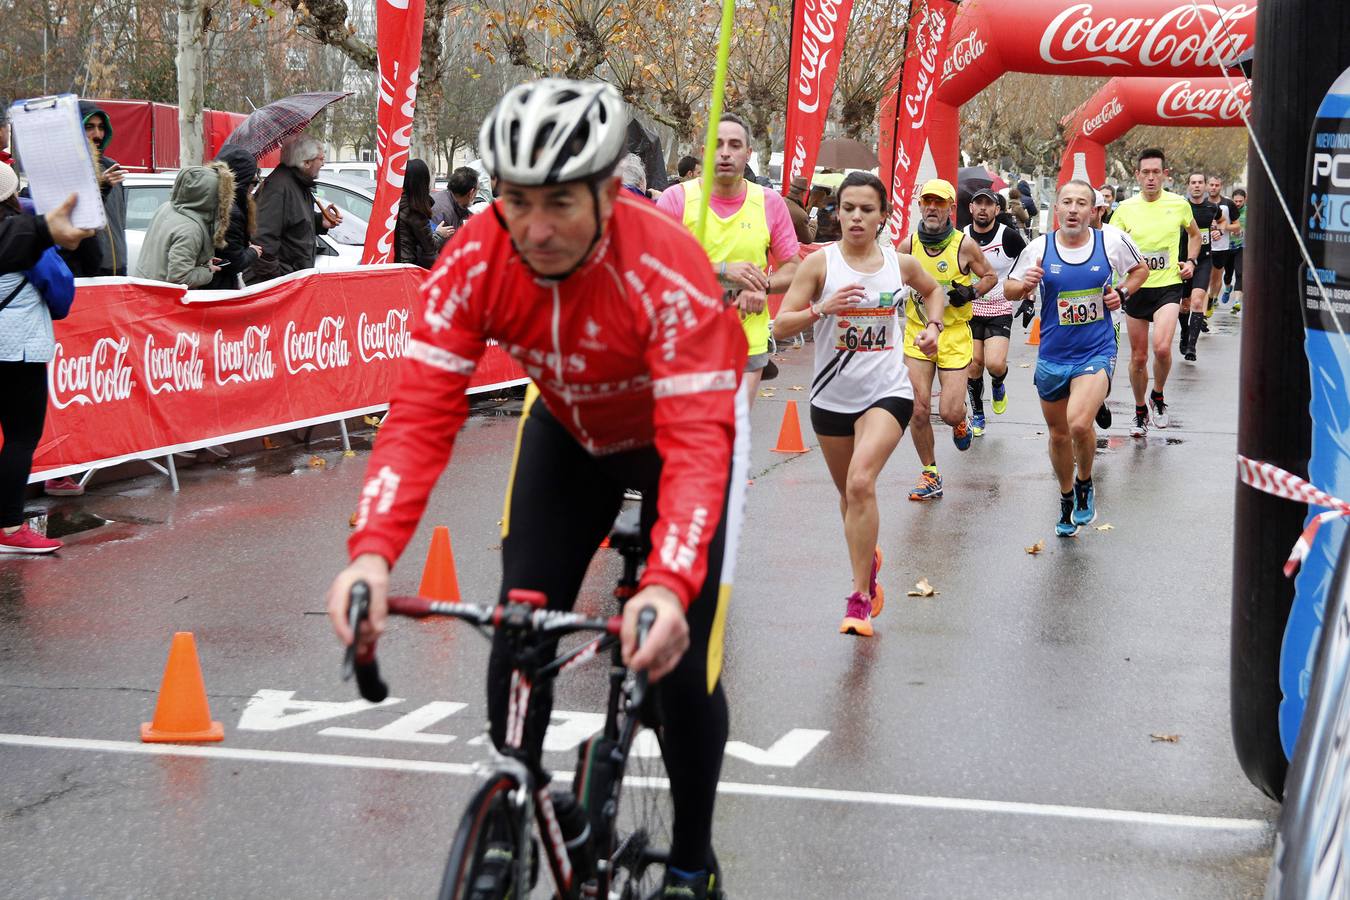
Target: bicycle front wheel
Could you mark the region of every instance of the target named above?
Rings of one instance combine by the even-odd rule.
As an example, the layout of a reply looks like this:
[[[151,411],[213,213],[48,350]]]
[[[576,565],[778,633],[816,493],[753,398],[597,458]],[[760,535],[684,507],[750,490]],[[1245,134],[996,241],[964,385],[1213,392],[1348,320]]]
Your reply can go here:
[[[672,835],[673,809],[669,781],[662,754],[662,728],[639,730],[629,750],[621,776],[623,781],[615,786],[616,814],[612,823],[610,854],[611,896],[626,900],[645,900],[659,892],[664,876]]]
[[[521,846],[522,836],[528,833],[519,821],[519,815],[510,802],[510,794],[520,786],[515,778],[499,773],[483,784],[472,798],[461,819],[444,873],[439,895],[440,900],[504,900],[509,897],[528,897],[529,885],[517,891],[516,881],[517,863],[526,847]]]

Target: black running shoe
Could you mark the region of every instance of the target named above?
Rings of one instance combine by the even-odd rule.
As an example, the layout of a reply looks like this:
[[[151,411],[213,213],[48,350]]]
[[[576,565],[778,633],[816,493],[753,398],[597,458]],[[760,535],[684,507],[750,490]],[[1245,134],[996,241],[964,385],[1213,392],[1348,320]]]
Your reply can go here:
[[[1103,402],[1096,414],[1095,419],[1096,424],[1103,430],[1109,429],[1112,424],[1112,414],[1106,403]]]

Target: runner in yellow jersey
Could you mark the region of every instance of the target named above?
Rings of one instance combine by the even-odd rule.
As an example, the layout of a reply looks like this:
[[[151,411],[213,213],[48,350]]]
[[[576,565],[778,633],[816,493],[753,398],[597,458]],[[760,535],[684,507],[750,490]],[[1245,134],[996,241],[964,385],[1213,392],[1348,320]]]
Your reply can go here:
[[[1139,154],[1136,175],[1142,193],[1121,203],[1111,218],[1111,224],[1130,234],[1150,270],[1143,287],[1123,301],[1131,350],[1130,379],[1135,401],[1135,414],[1130,435],[1140,437],[1147,435],[1151,405],[1153,425],[1165,429],[1169,423],[1164,391],[1172,360],[1171,342],[1176,329],[1183,296],[1183,280],[1192,278],[1200,252],[1202,237],[1187,199],[1161,188],[1169,174],[1163,150],[1149,147]],[[1148,392],[1148,358],[1150,346],[1149,323],[1153,324],[1152,340],[1154,389]],[[1179,235],[1183,230],[1187,236],[1187,260],[1178,262]]]
[[[971,428],[967,416],[968,367],[973,359],[973,339],[969,323],[973,314],[972,301],[995,288],[999,279],[976,242],[954,227],[951,216],[956,199],[955,189],[944,179],[926,181],[920,192],[920,220],[917,231],[901,243],[899,252],[911,254],[938,283],[948,298],[941,321],[930,321],[925,310],[911,293],[906,302],[905,360],[914,390],[914,410],[910,426],[914,444],[923,468],[917,486],[908,494],[911,500],[935,500],[943,495],[942,480],[936,464],[935,443],[930,419],[933,380],[935,371],[941,386],[939,413],[942,420],[953,427],[953,440],[959,450],[967,450],[971,443]],[[926,354],[919,338],[937,334],[936,353]]]
[[[728,113],[719,120],[714,176],[707,221],[702,243],[725,291],[734,296],[745,328],[749,355],[743,385],[751,404],[757,394],[760,381],[769,360],[768,345],[770,320],[766,297],[786,291],[797,269],[799,246],[789,212],[782,196],[744,178],[752,147],[750,127],[739,117]],[[665,190],[656,205],[696,232],[700,211],[703,184],[693,179]],[[766,271],[771,254],[778,266],[771,277]]]

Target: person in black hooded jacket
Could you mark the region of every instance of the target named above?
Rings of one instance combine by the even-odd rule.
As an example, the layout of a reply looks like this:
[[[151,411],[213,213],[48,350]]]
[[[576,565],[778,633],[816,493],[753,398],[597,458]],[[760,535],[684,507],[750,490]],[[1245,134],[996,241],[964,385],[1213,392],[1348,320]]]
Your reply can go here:
[[[235,178],[235,190],[225,237],[225,245],[217,250],[216,256],[226,263],[207,286],[211,289],[233,290],[242,287],[241,277],[247,281],[249,271],[257,260],[262,248],[253,242],[256,231],[256,209],[252,193],[258,181],[258,166],[252,154],[238,147],[226,145],[215,158],[229,167]]]
[[[395,262],[413,264],[429,269],[434,265],[441,248],[453,230],[443,224],[433,228],[431,221],[433,202],[430,192],[431,181],[429,168],[424,160],[412,159],[407,164],[404,182],[404,191],[400,201],[396,227]]]
[[[101,260],[94,271],[73,271],[78,276],[125,276],[127,272],[126,232],[126,189],[122,182],[126,174],[118,163],[103,154],[113,137],[112,123],[108,114],[94,102],[80,100],[79,109],[86,135],[98,150],[98,178],[104,204],[106,226],[98,232],[98,244],[101,251]]]

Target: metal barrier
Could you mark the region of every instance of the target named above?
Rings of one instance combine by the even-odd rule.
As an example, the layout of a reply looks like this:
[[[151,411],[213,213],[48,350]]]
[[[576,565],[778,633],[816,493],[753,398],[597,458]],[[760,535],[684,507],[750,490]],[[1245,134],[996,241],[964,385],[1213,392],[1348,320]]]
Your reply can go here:
[[[1341,900],[1350,896],[1350,535],[1348,531],[1326,601],[1312,685],[1285,788],[1285,795],[1266,894],[1267,900]]]

